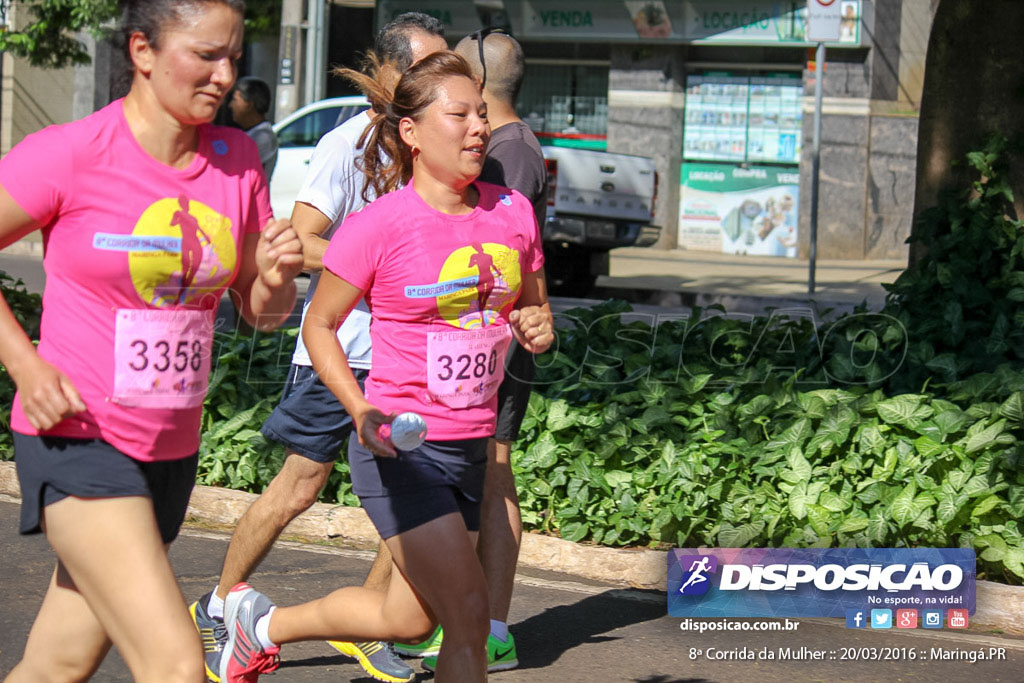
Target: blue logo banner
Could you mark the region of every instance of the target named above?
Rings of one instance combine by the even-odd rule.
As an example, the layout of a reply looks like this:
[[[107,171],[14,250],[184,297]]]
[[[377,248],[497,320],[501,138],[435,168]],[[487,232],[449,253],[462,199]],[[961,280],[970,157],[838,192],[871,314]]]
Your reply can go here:
[[[804,548],[754,549],[723,548],[719,549],[676,549],[669,553],[667,588],[669,615],[676,617],[837,617],[854,619],[855,611],[860,611],[865,625],[872,610],[895,610],[901,608],[942,610],[957,608],[975,611],[976,558],[973,549],[917,548]]]

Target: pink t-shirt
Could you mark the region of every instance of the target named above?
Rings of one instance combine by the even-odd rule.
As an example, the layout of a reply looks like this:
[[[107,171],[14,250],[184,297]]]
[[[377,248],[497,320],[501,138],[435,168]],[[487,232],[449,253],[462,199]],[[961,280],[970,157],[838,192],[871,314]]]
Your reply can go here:
[[[365,387],[367,399],[384,412],[418,411],[427,422],[429,440],[441,441],[485,437],[494,434],[497,387],[503,377],[503,356],[512,337],[507,318],[520,294],[523,274],[537,271],[544,264],[537,224],[529,201],[517,192],[477,181],[480,198],[472,213],[455,216],[443,214],[426,204],[411,185],[380,198],[357,213],[350,215],[332,238],[323,260],[326,269],[364,291],[373,318],[370,328],[374,359]]]
[[[0,184],[42,227],[46,276],[38,354],[71,378],[88,410],[61,422],[45,434],[73,438],[100,438],[139,461],[170,460],[188,456],[198,449],[202,406],[212,354],[212,322],[220,296],[236,276],[245,234],[258,232],[272,217],[266,183],[255,144],[242,131],[208,125],[200,126],[198,152],[190,166],[179,171],[157,161],[141,148],[128,127],[120,100],[81,120],[47,128],[26,138],[0,162]],[[26,419],[16,395],[12,409],[12,429],[23,434],[38,434]]]

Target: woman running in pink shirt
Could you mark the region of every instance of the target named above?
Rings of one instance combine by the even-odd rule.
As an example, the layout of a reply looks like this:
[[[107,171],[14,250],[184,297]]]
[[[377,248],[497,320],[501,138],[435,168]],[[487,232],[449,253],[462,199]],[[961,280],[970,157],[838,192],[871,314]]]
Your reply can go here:
[[[195,480],[202,408],[211,364],[214,313],[222,292],[230,285],[239,293],[243,317],[264,330],[279,325],[294,308],[294,277],[302,265],[301,244],[288,223],[272,220],[266,183],[256,147],[243,132],[209,125],[235,80],[235,62],[241,54],[244,4],[239,0],[127,0],[121,22],[133,75],[129,94],[82,120],[31,134],[0,162],[0,249],[36,229],[44,234],[46,275],[40,342],[36,348],[0,298],[0,359],[18,387],[12,410],[16,465],[22,493],[21,533],[44,532],[57,557],[57,565],[19,663],[5,681],[88,680],[114,644],[137,681],[204,681],[203,650],[167,557],[167,545],[177,536]]]
[[[347,218],[324,254],[325,270],[302,331],[316,371],[353,417],[357,429],[348,449],[354,490],[393,555],[395,569],[386,594],[350,586],[307,604],[279,608],[246,584],[238,584],[227,597],[225,615],[230,637],[222,659],[222,681],[241,681],[287,642],[316,639],[421,641],[440,623],[445,631],[435,676],[440,683],[473,683],[487,678],[488,599],[484,576],[474,548],[479,523],[488,437],[495,432],[496,390],[504,375],[504,354],[513,335],[531,352],[543,353],[553,341],[539,233],[530,201],[510,189],[475,181],[481,171],[490,134],[479,82],[462,57],[448,51],[433,53],[409,69],[394,86],[387,84],[388,67],[361,84],[388,112],[377,116],[366,139],[365,169],[380,199]],[[365,297],[370,307],[374,362],[362,393],[334,333],[358,300]],[[427,423],[427,442],[410,451],[397,450],[378,435],[380,427],[405,410],[419,413]]]

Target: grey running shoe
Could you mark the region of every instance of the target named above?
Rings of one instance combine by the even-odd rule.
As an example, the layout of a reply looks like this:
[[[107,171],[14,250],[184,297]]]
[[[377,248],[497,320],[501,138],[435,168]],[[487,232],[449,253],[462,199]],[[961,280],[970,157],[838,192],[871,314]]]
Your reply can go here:
[[[213,617],[208,614],[207,609],[212,592],[211,591],[189,606],[189,612],[200,635],[203,646],[206,672],[207,677],[214,683],[221,683],[219,674],[221,655],[228,638],[226,627],[222,618]]]
[[[343,654],[355,658],[366,672],[375,679],[389,683],[405,683],[412,680],[415,674],[395,653],[390,643],[376,641],[362,642],[326,641],[330,645]]]
[[[273,605],[269,598],[255,590],[245,583],[239,583],[229,593],[225,602],[225,622],[228,633],[228,639],[221,657],[219,672],[221,683],[256,683],[260,673],[268,673],[276,669],[279,663],[279,646],[265,650],[259,643],[255,633],[256,622],[270,611]]]

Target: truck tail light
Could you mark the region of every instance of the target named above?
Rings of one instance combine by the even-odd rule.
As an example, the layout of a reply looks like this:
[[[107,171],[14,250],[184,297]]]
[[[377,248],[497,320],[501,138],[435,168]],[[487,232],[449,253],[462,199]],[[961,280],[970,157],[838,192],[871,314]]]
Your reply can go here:
[[[545,159],[545,165],[547,177],[547,206],[552,207],[555,205],[556,199],[557,177],[558,171],[558,163],[556,159]]]
[[[654,186],[652,195],[650,211],[651,211],[652,220],[653,222],[655,216],[657,199],[658,198],[659,180],[660,178],[657,169],[654,172]]]

